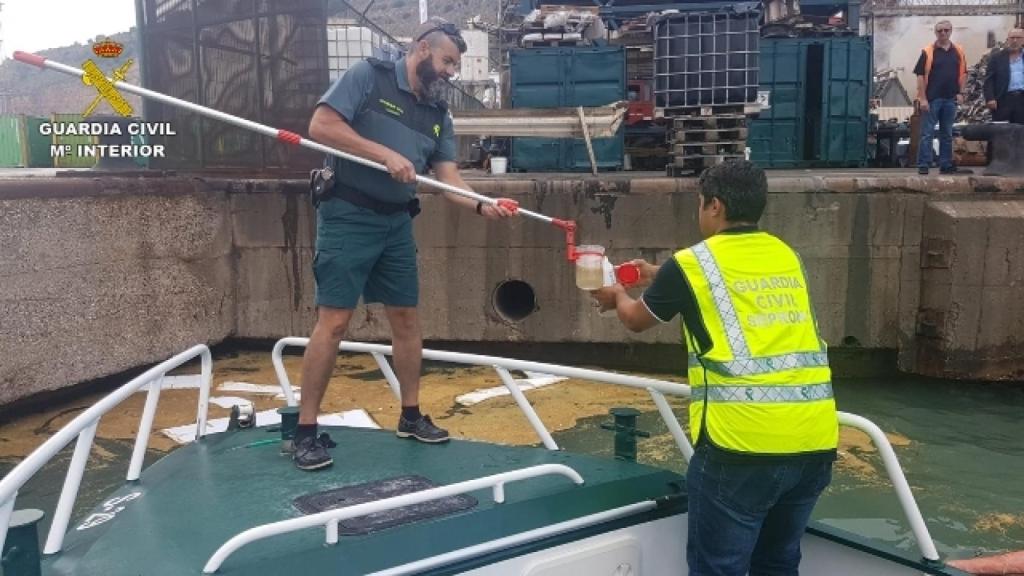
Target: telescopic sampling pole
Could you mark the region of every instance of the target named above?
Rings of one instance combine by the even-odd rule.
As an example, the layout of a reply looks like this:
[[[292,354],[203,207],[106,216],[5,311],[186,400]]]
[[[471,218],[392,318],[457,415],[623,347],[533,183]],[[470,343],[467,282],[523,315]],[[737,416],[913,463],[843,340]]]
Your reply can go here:
[[[17,51],[13,54],[14,59],[44,69],[49,69],[81,78],[86,78],[103,94],[111,92],[111,87],[186,110],[279,140],[288,144],[301,146],[366,166],[384,172],[389,172],[385,166],[358,156],[312,141],[288,130],[278,129],[121,81],[111,79],[29,53]],[[494,199],[417,174],[416,182],[473,199],[488,205],[498,206],[559,228],[566,232],[567,256],[570,261],[575,260],[575,237],[576,225],[574,221],[557,219],[532,211],[520,208],[516,201]]]

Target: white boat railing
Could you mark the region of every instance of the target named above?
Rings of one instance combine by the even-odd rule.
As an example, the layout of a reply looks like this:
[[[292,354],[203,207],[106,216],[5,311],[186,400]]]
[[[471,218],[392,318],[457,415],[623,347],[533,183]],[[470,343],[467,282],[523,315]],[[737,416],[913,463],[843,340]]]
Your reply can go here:
[[[29,455],[0,480],[0,551],[3,547],[18,491],[48,462],[77,437],[77,441],[45,544],[44,554],[55,554],[62,549],[64,539],[100,419],[145,385],[150,385],[135,442],[126,481],[137,481],[142,471],[143,462],[154,420],[164,375],[197,357],[201,358],[201,378],[197,414],[196,440],[204,435],[208,411],[209,390],[212,377],[212,358],[209,348],[204,345],[197,345],[151,368],[109,394],[76,417]]]
[[[491,356],[424,349],[423,359],[468,365],[492,366],[547,449],[558,450],[558,446],[529,402],[508,371],[514,370],[544,373],[576,379],[594,381],[646,390],[650,394],[678,447],[688,462],[693,451],[684,431],[672,412],[665,395],[689,397],[691,388],[684,384],[644,377]],[[370,354],[376,361],[393,393],[400,399],[400,385],[386,357],[392,354],[391,347],[386,345],[344,341],[340,345],[340,351]],[[284,368],[282,356],[283,349],[288,346],[305,347],[309,338],[287,337],[276,342],[272,352],[272,362],[287,402],[292,406],[297,405],[288,376]]]
[[[692,457],[693,448],[664,395],[690,396],[692,388],[681,383],[594,370],[475,354],[423,349],[423,359],[459,364],[493,367],[546,448],[558,451],[557,445],[509,371],[514,370],[542,373],[582,380],[586,380],[646,390],[651,396],[658,411],[686,462]],[[932,561],[939,561],[939,554],[893,449],[883,431],[864,417],[838,411],[839,424],[864,431],[877,447],[906,519],[912,530],[923,558]],[[400,399],[400,385],[386,357],[393,353],[388,345],[342,341],[340,351],[370,354],[376,361],[393,393]],[[282,358],[283,349],[289,346],[306,347],[309,338],[287,337],[276,342],[272,352],[272,362],[289,406],[297,405]]]
[[[18,492],[41,468],[77,437],[77,441],[45,544],[44,554],[55,554],[61,549],[100,419],[143,386],[150,385],[134,446],[126,481],[139,480],[165,374],[197,357],[201,358],[201,377],[197,413],[196,440],[205,435],[212,371],[212,356],[206,345],[197,345],[153,367],[111,393],[69,422],[0,480],[0,550],[4,544]],[[544,445],[550,450],[559,450],[557,445],[509,371],[514,370],[543,373],[647,390],[686,462],[690,460],[694,450],[664,395],[690,396],[691,388],[683,384],[644,377],[490,356],[423,349],[424,359],[458,364],[492,366]],[[939,561],[938,553],[893,449],[882,430],[865,418],[839,411],[839,423],[865,431],[876,446],[923,557],[928,560]],[[272,527],[298,522],[304,527],[313,517],[328,528],[328,541],[337,541],[337,520],[372,513],[360,505],[257,527],[236,536],[222,546],[223,550],[244,535]],[[371,354],[397,397],[400,393],[399,384],[387,358],[392,353],[391,346],[343,341],[341,351]],[[272,353],[272,361],[287,403],[292,406],[298,405],[282,361],[282,350],[288,346],[306,347],[308,338],[288,337],[277,341]],[[472,483],[492,481],[503,474],[407,495],[411,497],[426,497],[437,490],[457,489]],[[397,508],[414,502],[399,501],[402,496],[367,504],[394,504]],[[498,502],[503,489],[494,483],[495,498]],[[473,484],[467,491],[479,489],[486,486]],[[499,485],[512,480],[506,477]],[[505,473],[514,474],[533,469]]]
[[[839,424],[859,429],[867,434],[878,449],[887,473],[896,493],[898,500],[906,518],[911,527],[923,557],[930,561],[939,561],[940,558],[925,522],[891,444],[882,430],[870,420],[854,414],[839,412]]]
[[[539,528],[440,554],[374,572],[366,576],[402,576],[421,573],[434,568],[444,566],[470,558],[480,557],[497,551],[509,549],[587,527],[597,525],[653,510],[659,506],[653,499],[639,502],[562,522],[543,526]]]
[[[560,464],[543,464],[420,491],[338,509],[333,509],[254,527],[237,534],[218,548],[202,569],[205,574],[214,574],[230,555],[246,545],[271,537],[317,526],[324,526],[326,534],[326,544],[333,545],[339,542],[339,525],[341,521],[489,488],[496,503],[505,503],[505,483],[552,475],[562,475],[580,486],[585,481],[573,468]]]

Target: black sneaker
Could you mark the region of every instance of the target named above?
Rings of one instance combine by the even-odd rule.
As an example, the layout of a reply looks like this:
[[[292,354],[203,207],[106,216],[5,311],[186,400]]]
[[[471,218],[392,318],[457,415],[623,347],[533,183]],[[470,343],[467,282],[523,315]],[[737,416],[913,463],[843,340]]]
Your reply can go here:
[[[923,175],[928,175],[929,173],[929,168],[927,167],[919,167],[918,170],[918,174]]]
[[[311,471],[328,467],[333,464],[333,460],[327,450],[327,448],[337,446],[327,434],[323,433],[318,437],[307,436],[297,440],[294,444],[293,460],[296,467],[302,470]]]
[[[449,440],[449,435],[446,430],[436,427],[432,422],[429,416],[425,415],[418,420],[411,422],[401,416],[396,433],[399,438],[414,438],[422,442],[429,443],[441,443]]]
[[[295,443],[294,439],[289,439],[285,440],[282,440],[280,454],[288,456],[292,456],[295,451]],[[321,432],[317,438],[320,443],[326,448],[335,448],[337,445],[331,438],[327,432]]]

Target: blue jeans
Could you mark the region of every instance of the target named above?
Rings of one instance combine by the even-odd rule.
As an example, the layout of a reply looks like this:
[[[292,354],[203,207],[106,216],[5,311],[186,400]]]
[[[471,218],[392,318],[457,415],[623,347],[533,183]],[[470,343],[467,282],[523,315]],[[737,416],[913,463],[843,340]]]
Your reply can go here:
[[[800,542],[818,497],[831,480],[832,462],[809,461],[789,463],[742,464],[717,462],[708,458],[708,447],[702,446],[696,450],[687,470],[687,487],[689,502],[687,558],[690,576],[746,576],[796,576],[801,558]]]
[[[955,119],[957,107],[956,101],[952,99],[937,99],[929,101],[929,110],[923,119],[921,126],[921,135],[918,152],[918,168],[929,168],[932,162],[935,125],[939,124],[939,165],[941,169],[949,169],[953,167],[952,143],[953,125]]]

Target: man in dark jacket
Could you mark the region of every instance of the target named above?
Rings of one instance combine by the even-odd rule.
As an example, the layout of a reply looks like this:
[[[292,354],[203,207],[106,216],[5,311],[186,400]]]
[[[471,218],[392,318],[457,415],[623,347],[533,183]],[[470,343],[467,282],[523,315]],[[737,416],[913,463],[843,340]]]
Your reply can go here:
[[[1009,31],[1006,49],[994,53],[989,61],[983,86],[984,96],[988,107],[993,113],[993,120],[1024,124],[1024,58],[1022,58],[1022,47],[1024,47],[1024,29],[1016,28]]]

